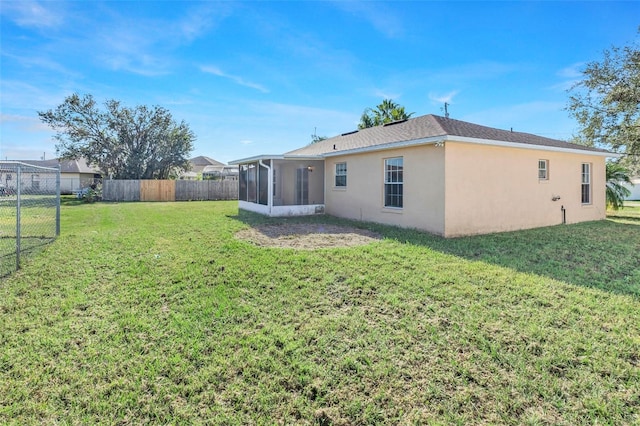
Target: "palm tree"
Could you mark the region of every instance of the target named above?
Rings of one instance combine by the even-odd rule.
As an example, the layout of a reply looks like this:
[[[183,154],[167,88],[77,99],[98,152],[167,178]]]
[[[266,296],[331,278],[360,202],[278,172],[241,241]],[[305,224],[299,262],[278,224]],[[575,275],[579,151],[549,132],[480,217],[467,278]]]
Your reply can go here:
[[[409,119],[414,113],[406,113],[405,108],[396,103],[390,99],[385,99],[374,109],[366,108],[362,114],[358,129],[362,129],[377,126],[396,121]]]
[[[624,207],[624,199],[630,195],[631,191],[623,185],[624,183],[631,184],[627,169],[618,163],[616,162],[606,162],[606,203],[608,207],[614,210],[617,210]]]

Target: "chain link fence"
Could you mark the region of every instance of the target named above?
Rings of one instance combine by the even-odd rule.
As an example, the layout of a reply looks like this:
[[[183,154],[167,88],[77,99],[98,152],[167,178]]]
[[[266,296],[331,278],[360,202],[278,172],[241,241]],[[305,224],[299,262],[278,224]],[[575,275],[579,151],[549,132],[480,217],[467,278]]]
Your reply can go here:
[[[20,268],[21,258],[35,254],[47,244],[53,241],[60,234],[60,172],[58,168],[49,168],[31,165],[19,162],[4,161],[0,163],[0,277],[5,277]]]

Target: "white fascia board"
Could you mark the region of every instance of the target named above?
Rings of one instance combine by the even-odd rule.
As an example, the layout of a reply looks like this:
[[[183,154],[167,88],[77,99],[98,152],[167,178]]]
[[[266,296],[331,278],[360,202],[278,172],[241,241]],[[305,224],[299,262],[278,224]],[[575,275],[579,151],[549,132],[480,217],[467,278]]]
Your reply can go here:
[[[285,157],[282,155],[259,155],[255,156],[242,159],[230,161],[228,164],[231,165],[236,165],[264,160],[278,159],[282,159]]]
[[[319,155],[284,155],[283,158],[285,160],[307,160],[311,161],[316,160],[323,160],[325,156]]]
[[[231,165],[236,165],[254,162],[269,160],[323,160],[323,156],[296,155],[260,155],[237,160],[230,161],[228,164]]]
[[[352,149],[333,152],[328,152],[322,155],[324,157],[329,157],[362,153],[384,150],[388,150],[413,146],[435,144],[446,141],[446,136],[438,136],[434,137],[412,140],[397,142]]]
[[[622,156],[622,154],[584,150],[575,148],[566,148],[550,146],[529,144],[484,139],[456,136],[452,136],[446,135],[446,141],[456,142],[473,143],[478,144],[526,149],[549,151],[572,153],[579,154],[618,158]]]
[[[622,154],[584,150],[573,148],[566,148],[549,146],[518,143],[485,139],[446,135],[433,137],[385,144],[327,153],[323,154],[323,157],[329,157],[354,154],[384,150],[388,150],[413,146],[443,143],[447,141],[456,142],[470,143],[526,149],[573,153],[614,158],[619,158],[623,156]]]

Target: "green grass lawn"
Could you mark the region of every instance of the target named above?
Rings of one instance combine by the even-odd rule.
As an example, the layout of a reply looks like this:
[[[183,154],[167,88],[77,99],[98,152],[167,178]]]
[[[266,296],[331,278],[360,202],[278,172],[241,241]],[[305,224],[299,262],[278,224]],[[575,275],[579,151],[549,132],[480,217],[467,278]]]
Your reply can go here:
[[[41,254],[28,260],[21,271],[0,282],[0,424],[441,424],[510,424],[551,425],[640,424],[640,207],[628,207],[606,221],[448,240],[413,231],[322,217],[286,220],[362,226],[380,233],[384,238],[367,246],[306,251],[259,247],[233,237],[237,231],[256,224],[279,221],[237,211],[237,202],[71,204],[63,207],[62,235]]]
[[[610,218],[640,220],[640,201],[624,201],[624,207],[616,211],[608,211],[607,214]]]
[[[56,236],[56,201],[55,196],[32,196],[21,197],[21,236],[20,245],[22,258],[37,255],[43,246],[53,241]],[[17,232],[16,225],[17,221],[16,198],[0,197],[0,279],[14,272],[16,268],[16,240]]]

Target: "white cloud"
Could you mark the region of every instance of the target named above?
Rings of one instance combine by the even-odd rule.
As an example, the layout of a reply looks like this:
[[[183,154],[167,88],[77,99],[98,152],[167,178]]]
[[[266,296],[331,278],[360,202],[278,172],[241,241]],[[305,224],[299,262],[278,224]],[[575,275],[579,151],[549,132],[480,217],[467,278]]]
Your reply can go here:
[[[135,54],[133,51],[128,54],[123,53],[119,54],[109,54],[101,55],[97,58],[104,64],[114,70],[122,70],[144,76],[151,77],[170,74],[170,70],[168,69],[169,61],[160,57],[143,54]]]
[[[26,68],[38,68],[56,72],[72,77],[81,77],[81,74],[75,71],[70,70],[59,63],[44,56],[40,56],[32,53],[30,56],[24,55],[17,55],[6,52],[2,52],[2,55],[18,63]]]
[[[338,8],[368,22],[375,29],[389,38],[395,38],[404,34],[404,27],[400,19],[393,9],[391,9],[381,2],[369,2],[337,1],[332,3]]]
[[[26,81],[2,79],[0,82],[0,91],[2,94],[2,110],[6,112],[25,111],[33,111],[35,116],[35,109],[44,109],[53,107],[59,103],[63,98],[72,93],[62,88],[56,88],[52,91],[45,85],[38,85],[25,82]]]
[[[557,75],[563,78],[574,79],[582,77],[582,70],[586,64],[583,62],[578,62],[580,63],[575,63],[558,71]]]
[[[459,92],[459,90],[455,90],[444,94],[429,93],[429,99],[439,104],[445,103],[452,103],[453,99]]]
[[[231,3],[206,3],[199,7],[194,8],[188,11],[186,15],[175,24],[175,30],[181,38],[188,42],[190,42],[204,34],[210,30],[231,14]]]
[[[173,52],[181,46],[186,45],[203,36],[231,13],[232,6],[225,4],[215,4],[204,3],[199,6],[186,11],[184,15],[169,20],[163,19],[134,19],[114,9],[107,10],[110,19],[103,20],[109,24],[103,26],[97,25],[96,36],[87,40],[88,48],[101,53],[96,57],[109,68],[116,70],[122,70],[145,76],[154,76],[170,74],[173,66],[177,63],[173,56]]]
[[[242,140],[239,142],[243,145],[249,145],[253,143],[253,141],[249,140]]]
[[[24,0],[20,1],[2,1],[2,14],[5,14],[17,24],[23,27],[48,28],[61,26],[64,21],[63,14],[60,12],[61,8],[60,2],[42,2]]]
[[[503,107],[487,109],[460,117],[452,117],[491,127],[508,130],[512,128],[514,131],[531,133],[551,138],[564,140],[569,139],[575,131],[575,124],[563,110],[565,106],[563,102],[537,101],[518,104],[508,105]]]
[[[202,72],[215,75],[224,78],[228,79],[234,82],[239,85],[254,89],[259,91],[263,93],[269,93],[269,90],[263,86],[259,84],[248,81],[241,77],[225,73],[217,67],[212,65],[204,65],[199,68]]]
[[[0,122],[3,126],[3,130],[7,131],[11,127],[21,132],[27,132],[31,133],[38,132],[43,132],[52,133],[52,129],[47,125],[41,122],[39,118],[35,116],[29,116],[14,114],[0,114]]]
[[[401,93],[393,92],[391,92],[379,89],[375,89],[373,93],[375,97],[383,99],[388,99],[397,100],[401,97]]]
[[[561,69],[555,74],[564,80],[549,87],[552,90],[562,91],[566,91],[572,88],[576,83],[580,82],[583,76],[582,70],[586,64],[583,62],[578,62],[580,63],[575,63],[567,67]]]

